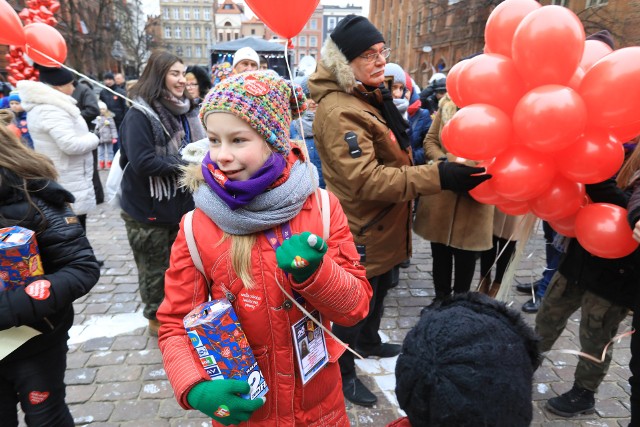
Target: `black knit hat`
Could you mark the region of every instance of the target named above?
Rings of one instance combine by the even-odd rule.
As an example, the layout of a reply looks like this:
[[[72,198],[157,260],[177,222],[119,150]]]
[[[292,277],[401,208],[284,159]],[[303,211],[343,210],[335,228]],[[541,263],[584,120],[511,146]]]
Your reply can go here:
[[[479,293],[466,293],[423,310],[419,321],[406,337],[396,365],[396,393],[400,406],[407,414],[412,427],[457,426],[525,427],[530,425],[532,418],[532,376],[540,361],[535,334],[518,313],[509,309],[502,303]]]
[[[351,14],[344,17],[337,25],[330,35],[331,38],[350,63],[353,60],[372,46],[381,42],[385,42],[383,35],[380,32],[367,18]]]
[[[608,45],[611,49],[615,49],[614,44],[613,38],[610,32],[606,30],[602,30],[587,37],[586,36],[586,40],[597,40],[602,42]]]
[[[71,82],[74,80],[73,75],[71,72],[64,68],[45,67],[38,64],[36,68],[39,70],[39,80],[44,83],[53,86],[61,86]]]

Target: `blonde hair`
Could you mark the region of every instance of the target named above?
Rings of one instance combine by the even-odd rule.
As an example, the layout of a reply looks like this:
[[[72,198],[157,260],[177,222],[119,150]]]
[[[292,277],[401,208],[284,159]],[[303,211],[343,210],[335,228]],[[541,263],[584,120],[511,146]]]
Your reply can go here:
[[[221,243],[227,239],[231,240],[230,256],[232,268],[247,289],[252,290],[255,286],[255,282],[251,270],[252,250],[257,240],[257,234],[241,235],[233,235],[226,233],[224,233]]]
[[[56,180],[58,175],[53,162],[46,156],[36,152],[25,146],[11,130],[8,126],[13,116],[11,112],[7,110],[0,110],[0,167],[11,171],[24,180],[39,179],[45,179]]]
[[[621,168],[616,179],[618,187],[623,189],[627,187],[632,184],[635,179],[637,179],[637,173],[640,169],[640,150],[637,144],[633,151]]]

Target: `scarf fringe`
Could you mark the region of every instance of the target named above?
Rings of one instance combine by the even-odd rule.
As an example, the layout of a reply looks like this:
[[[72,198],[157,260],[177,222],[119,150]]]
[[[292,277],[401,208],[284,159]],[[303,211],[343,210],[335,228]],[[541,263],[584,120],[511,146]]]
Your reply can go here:
[[[177,175],[166,177],[161,177],[155,176],[149,177],[149,188],[151,197],[157,199],[158,201],[169,200],[176,196],[177,193],[180,186],[179,179]]]

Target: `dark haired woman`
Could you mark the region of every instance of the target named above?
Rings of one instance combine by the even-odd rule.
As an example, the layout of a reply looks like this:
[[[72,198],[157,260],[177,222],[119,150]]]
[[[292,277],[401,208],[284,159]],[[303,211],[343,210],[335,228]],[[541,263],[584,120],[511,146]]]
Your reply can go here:
[[[186,70],[187,90],[192,98],[198,104],[200,104],[212,86],[211,80],[205,69],[200,66],[194,65],[192,66],[188,66]]]
[[[98,280],[100,273],[99,267],[83,229],[69,205],[74,202],[74,196],[55,182],[57,175],[53,162],[44,155],[28,149],[6,126],[10,117],[0,119],[0,228],[17,225],[35,231],[44,274],[28,278],[25,285],[4,280],[5,289],[0,291],[0,334],[13,327],[28,326],[41,332],[0,360],[0,425],[10,427],[18,427],[17,404],[19,403],[28,426],[74,426],[74,421],[65,402],[65,375],[68,332],[73,323],[73,301],[88,293]],[[5,343],[4,336],[0,336],[0,342]]]
[[[178,231],[181,216],[195,207],[191,194],[179,186],[178,180],[182,163],[180,152],[188,143],[204,138],[205,134],[198,117],[198,108],[186,91],[185,66],[180,58],[170,53],[161,51],[152,54],[139,80],[131,89],[131,96],[135,103],[127,113],[120,128],[122,146],[120,164],[124,171],[122,182],[121,205],[129,242],[133,252],[139,275],[139,288],[144,308],[143,314],[149,321],[149,332],[156,336],[159,325],[156,319],[156,312],[164,296],[164,274],[169,265],[170,250]]]

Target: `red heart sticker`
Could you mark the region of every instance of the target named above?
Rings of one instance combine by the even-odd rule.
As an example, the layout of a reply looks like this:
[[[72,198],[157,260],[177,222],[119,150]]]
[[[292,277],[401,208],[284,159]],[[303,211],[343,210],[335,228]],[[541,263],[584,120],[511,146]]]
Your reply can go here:
[[[43,402],[49,397],[50,393],[48,392],[35,391],[31,391],[29,394],[29,400],[32,405],[36,405],[41,403]]]
[[[270,87],[266,82],[257,80],[255,76],[250,76],[245,79],[244,86],[245,90],[249,93],[255,96],[264,96],[270,92]]]
[[[25,292],[32,298],[38,300],[43,300],[47,299],[50,295],[50,289],[51,283],[47,280],[38,280],[31,283],[25,288]]]

